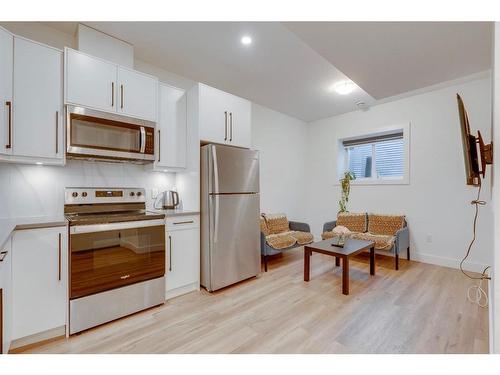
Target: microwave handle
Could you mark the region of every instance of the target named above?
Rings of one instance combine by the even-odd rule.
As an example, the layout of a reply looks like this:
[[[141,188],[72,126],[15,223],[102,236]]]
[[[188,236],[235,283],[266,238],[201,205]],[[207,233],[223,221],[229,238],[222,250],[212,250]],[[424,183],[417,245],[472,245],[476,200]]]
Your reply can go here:
[[[141,126],[140,129],[140,153],[145,153],[146,141],[146,131],[144,126]]]

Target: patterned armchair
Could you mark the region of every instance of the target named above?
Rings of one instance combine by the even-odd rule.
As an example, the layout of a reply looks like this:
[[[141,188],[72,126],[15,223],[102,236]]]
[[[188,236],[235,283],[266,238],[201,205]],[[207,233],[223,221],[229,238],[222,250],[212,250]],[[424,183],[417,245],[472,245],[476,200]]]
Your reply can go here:
[[[328,239],[336,236],[335,227],[340,226],[345,227],[351,231],[350,237],[357,239],[371,241],[375,242],[375,249],[387,251],[394,253],[395,259],[395,269],[399,270],[399,252],[406,250],[407,254],[407,259],[410,260],[409,229],[404,215],[386,215],[359,213],[338,213],[337,220],[325,223],[323,227],[322,239]]]
[[[261,214],[260,222],[261,234],[261,255],[264,260],[264,264],[265,272],[267,272],[267,263],[269,255],[275,255],[287,250],[313,242],[313,236],[310,232],[310,228],[308,224],[294,221],[289,222],[285,214]]]

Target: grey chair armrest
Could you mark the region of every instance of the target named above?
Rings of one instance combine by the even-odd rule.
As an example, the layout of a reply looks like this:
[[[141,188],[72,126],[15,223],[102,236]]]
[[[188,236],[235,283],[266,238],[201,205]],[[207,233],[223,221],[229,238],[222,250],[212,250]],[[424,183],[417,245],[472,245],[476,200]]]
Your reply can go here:
[[[261,232],[260,234],[261,242],[261,254],[263,255],[267,255],[266,252],[266,247],[267,245],[264,233]]]
[[[395,242],[395,253],[399,254],[401,251],[405,251],[410,245],[409,233],[409,229],[408,226],[405,227],[397,231],[395,237],[396,237]]]
[[[310,234],[310,228],[309,224],[300,222],[293,221],[289,221],[289,224],[290,230],[296,231],[309,232]]]
[[[334,221],[326,222],[323,226],[323,232],[326,232],[331,231],[335,228],[337,220]]]

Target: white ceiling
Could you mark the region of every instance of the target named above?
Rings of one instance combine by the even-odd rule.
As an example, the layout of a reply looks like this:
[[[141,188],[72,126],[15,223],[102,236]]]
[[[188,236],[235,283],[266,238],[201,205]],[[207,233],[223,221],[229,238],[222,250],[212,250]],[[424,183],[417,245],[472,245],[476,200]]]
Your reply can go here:
[[[491,64],[491,25],[487,23],[385,23],[327,22],[323,23],[235,22],[84,22],[89,26],[133,44],[137,58],[191,79],[205,83],[306,121],[311,121],[355,110],[357,101],[363,101],[369,105],[376,103],[375,98],[380,99],[489,69]],[[328,90],[332,84],[348,78],[344,73],[360,86],[350,95],[342,96]],[[51,22],[47,24],[72,35],[76,29],[76,22]],[[247,34],[254,38],[251,46],[241,46],[240,37]]]

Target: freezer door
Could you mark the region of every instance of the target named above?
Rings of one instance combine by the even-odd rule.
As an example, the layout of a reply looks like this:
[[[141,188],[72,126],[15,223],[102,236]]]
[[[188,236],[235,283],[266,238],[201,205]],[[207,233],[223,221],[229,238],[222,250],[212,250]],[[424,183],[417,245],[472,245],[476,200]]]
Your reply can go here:
[[[225,194],[226,193],[254,193],[259,192],[259,155],[258,151],[242,149],[226,146],[209,145],[208,155],[209,169],[209,193]]]
[[[260,271],[260,240],[259,217],[259,194],[240,194],[238,195],[213,195],[209,196],[210,216],[210,276],[209,285],[205,285],[209,291],[213,291],[257,275]]]

